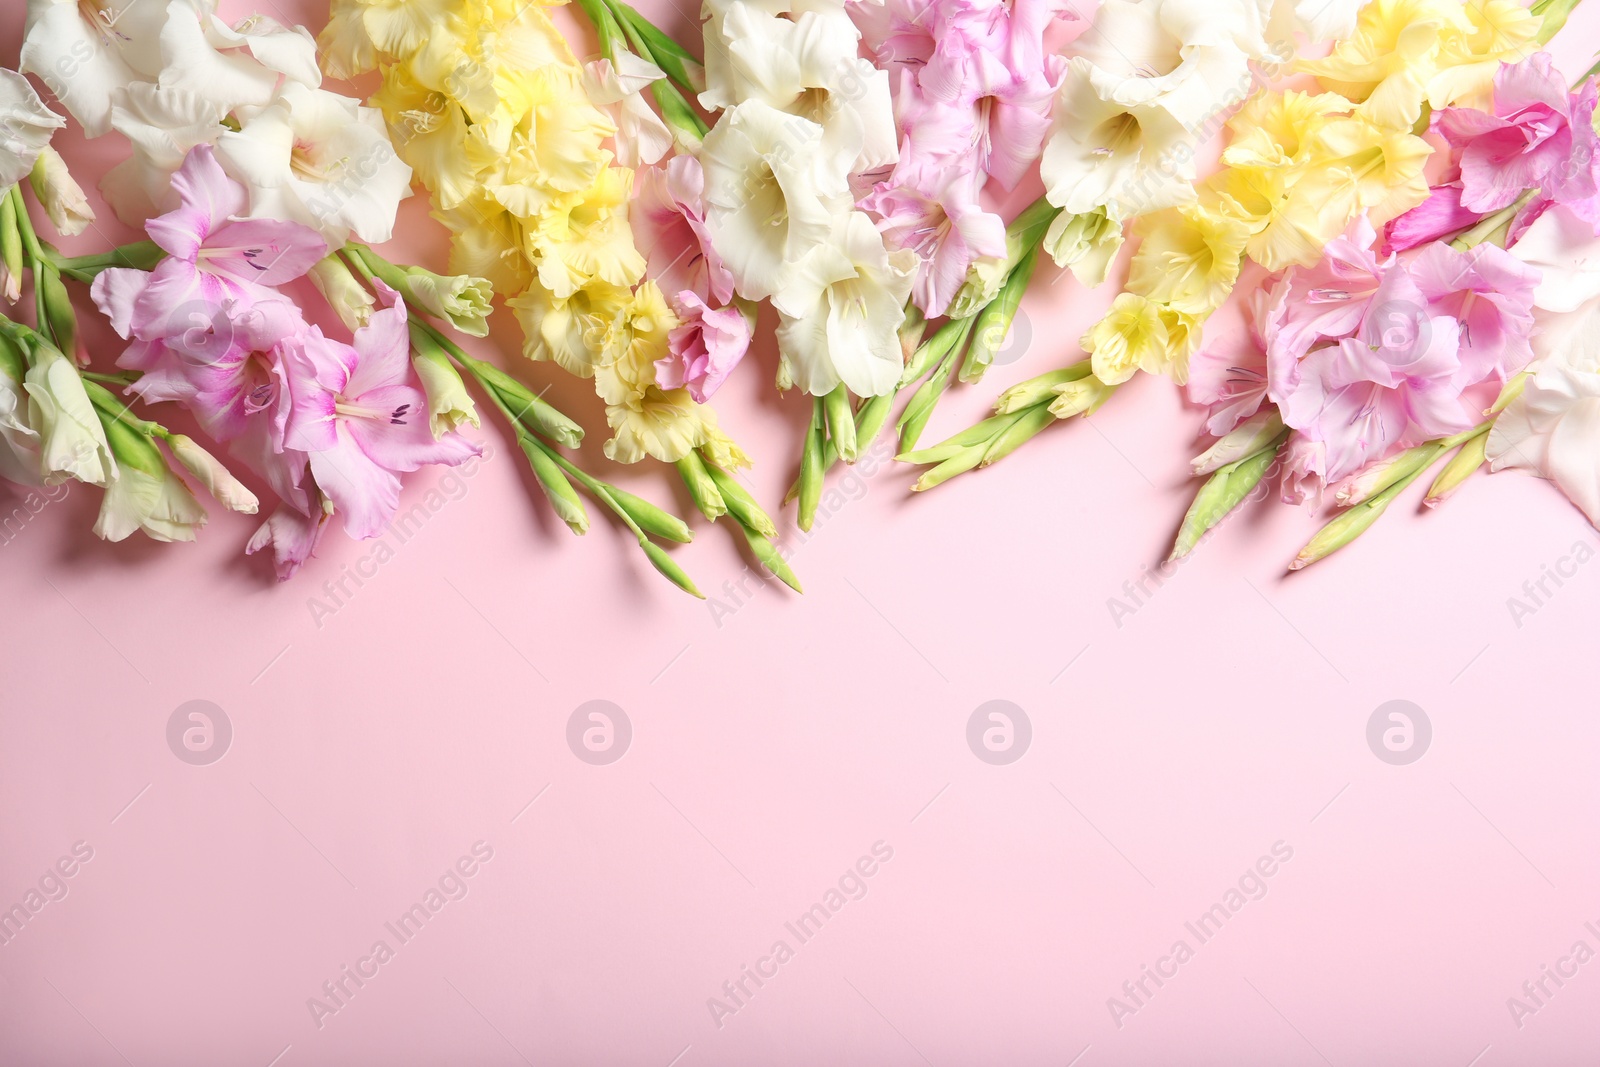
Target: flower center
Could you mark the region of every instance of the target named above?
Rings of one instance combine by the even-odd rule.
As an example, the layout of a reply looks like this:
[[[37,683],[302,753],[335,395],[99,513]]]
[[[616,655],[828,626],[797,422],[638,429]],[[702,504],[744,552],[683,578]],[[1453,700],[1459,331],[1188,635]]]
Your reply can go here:
[[[795,100],[792,113],[809,119],[822,125],[834,109],[829,91],[823,87],[813,87],[803,90]]]
[[[343,170],[348,162],[348,158],[342,158],[326,163],[322,161],[323,147],[315,143],[296,139],[290,155],[290,168],[292,173],[303,180],[322,183],[329,182]]]
[[[400,404],[392,410],[386,411],[366,405],[351,402],[340,395],[335,401],[335,413],[346,418],[357,418],[388,422],[393,425],[406,425],[411,406],[409,403]]]
[[[1138,141],[1141,130],[1140,122],[1132,113],[1124,112],[1101,124],[1095,132],[1095,138],[1100,144],[1091,151],[1094,155],[1108,157],[1119,155]]]
[[[115,29],[116,23],[128,7],[140,0],[129,0],[123,8],[109,9],[109,0],[78,0],[79,13],[84,22],[99,39],[102,46],[109,47],[116,41],[126,41],[131,38]]]

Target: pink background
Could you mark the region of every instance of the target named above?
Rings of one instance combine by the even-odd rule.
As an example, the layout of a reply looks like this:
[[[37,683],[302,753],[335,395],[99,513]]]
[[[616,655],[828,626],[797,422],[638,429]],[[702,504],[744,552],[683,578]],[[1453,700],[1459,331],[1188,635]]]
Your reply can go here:
[[[1438,514],[1416,514],[1414,495],[1336,561],[1284,577],[1314,517],[1258,501],[1120,619],[1108,606],[1163,556],[1192,491],[1186,468],[1201,420],[1163,380],[1137,382],[1090,423],[1058,427],[1000,466],[914,498],[907,469],[868,462],[829,499],[809,540],[781,519],[805,596],[753,579],[728,530],[705,526],[677,557],[731,613],[676,593],[599,513],[589,537],[572,538],[536,499],[518,453],[486,426],[495,454],[470,477],[414,477],[406,506],[440,488],[429,519],[376,568],[373,545],[332,538],[298,580],[282,586],[240,553],[253,521],[218,513],[197,545],[101,544],[88,535],[99,494],[80,485],[3,535],[8,602],[0,651],[0,908],[11,908],[81,841],[94,855],[0,952],[0,1064],[677,1064],[1579,1064],[1600,1052],[1600,962],[1588,962],[1518,1027],[1506,1002],[1581,940],[1600,950],[1599,792],[1593,668],[1600,571],[1586,562],[1518,626],[1507,601],[1596,534],[1553,488],[1520,474],[1475,479]],[[970,423],[1002,386],[1060,363],[1105,300],[1045,273],[1028,299],[1021,359],[947,398],[925,440]],[[791,479],[805,403],[772,393],[769,349],[716,398],[724,424],[758,461],[751,484],[773,506]],[[968,716],[989,700],[1014,701],[1032,721],[1032,745],[1017,763],[992,767],[967,747]],[[1425,709],[1434,739],[1420,762],[1391,767],[1367,748],[1368,716],[1397,698]],[[621,761],[592,767],[567,747],[568,716],[594,698],[625,708],[634,736]],[[192,767],[168,750],[168,717],[194,699],[223,708],[234,735],[220,762]],[[492,351],[594,428],[593,466],[603,423],[585,385],[517,360],[515,324],[502,315]],[[385,930],[481,840],[494,854],[407,944]],[[804,945],[786,929],[881,840],[893,857]],[[1280,841],[1293,853],[1208,944],[1185,930]],[[320,1028],[306,1002],[383,939],[395,952]],[[1106,1003],[1182,938],[1195,953],[1119,1027]],[[782,938],[796,951],[720,1025],[706,1003]],[[443,235],[412,200],[394,254],[440,265]],[[86,184],[124,150],[71,135],[62,146]],[[688,510],[668,471],[613,471],[625,486]],[[1559,59],[1576,73],[1599,12],[1567,31]],[[320,26],[324,2],[277,0],[267,13]],[[83,249],[131,237],[107,213]],[[0,60],[14,65],[21,16],[9,7]],[[96,361],[115,358],[113,339],[93,328]],[[25,505],[24,492],[2,489],[0,514]],[[325,586],[355,572],[335,610]]]

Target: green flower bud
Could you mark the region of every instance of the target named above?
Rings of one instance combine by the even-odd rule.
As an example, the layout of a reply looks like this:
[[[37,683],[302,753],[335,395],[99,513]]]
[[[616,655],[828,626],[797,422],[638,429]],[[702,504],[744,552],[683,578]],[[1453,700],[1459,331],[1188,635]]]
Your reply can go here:
[[[524,433],[518,433],[519,443],[544,494],[559,518],[576,534],[585,534],[589,528],[588,515],[581,499],[560,467],[537,442]]]
[[[691,452],[677,462],[676,466],[697,509],[709,520],[713,522],[728,512],[727,505],[698,453]]]
[[[1168,560],[1180,559],[1190,553],[1202,538],[1251,494],[1270,468],[1277,455],[1278,447],[1287,436],[1280,431],[1269,446],[1219,467],[1200,488],[1180,527]]]
[[[1091,414],[1104,404],[1117,387],[1108,385],[1091,374],[1056,387],[1054,400],[1048,408],[1056,418],[1062,419]]]
[[[640,546],[656,569],[680,588],[703,601],[705,598],[682,568],[672,558],[667,552],[647,539],[641,539]]]
[[[779,548],[768,537],[745,528],[745,536],[753,554],[762,565],[797,593],[803,593],[803,589],[796,575],[783,557]]]
[[[14,304],[20,297],[22,276],[25,266],[23,241],[18,226],[16,199],[8,191],[0,197],[0,288],[6,301]]]
[[[996,401],[994,409],[997,414],[1004,415],[1050,402],[1055,399],[1059,387],[1080,380],[1091,373],[1091,361],[1085,360],[1065,368],[1051,371],[1013,386],[1004,391]]]
[[[847,387],[841,384],[823,397],[824,416],[829,437],[834,443],[839,456],[847,463],[853,463],[859,457],[855,431],[854,413],[851,407],[851,395]]]
[[[1424,501],[1425,506],[1432,508],[1436,507],[1451,495],[1486,463],[1487,431],[1465,442],[1445,466],[1430,487]]]
[[[777,534],[776,526],[750,493],[730,474],[712,464],[706,468],[730,514],[746,529],[768,538],[775,538]]]

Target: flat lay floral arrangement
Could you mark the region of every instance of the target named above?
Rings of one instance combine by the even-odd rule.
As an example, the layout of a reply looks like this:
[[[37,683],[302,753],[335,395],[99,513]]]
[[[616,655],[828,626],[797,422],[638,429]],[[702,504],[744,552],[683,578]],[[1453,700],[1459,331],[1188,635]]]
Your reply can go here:
[[[596,504],[629,530],[654,568],[685,591],[699,593],[667,546],[693,537],[684,519],[585,470],[582,427],[529,386],[528,359],[592,381],[606,414],[606,458],[672,465],[704,520],[727,520],[755,560],[798,591],[772,513],[810,529],[830,472],[892,433],[920,492],[1006,457],[1056,422],[1095,413],[1138,373],[1167,375],[1197,409],[1209,439],[1193,462],[1197,488],[1171,553],[1184,555],[1259,488],[1333,516],[1289,565],[1303,568],[1351,542],[1425,474],[1432,507],[1481,470],[1522,469],[1546,478],[1600,525],[1600,165],[1594,72],[1559,72],[1544,51],[1578,0],[1105,0],[1092,11],[1064,0],[705,0],[701,39],[678,41],[621,0],[576,0],[584,33],[562,33],[548,3],[519,0],[332,0],[328,25],[286,27],[261,14],[229,25],[209,0],[28,0],[20,72],[0,71],[0,354],[0,476],[25,485],[76,480],[105,490],[95,534],[192,541],[211,504],[264,518],[245,551],[270,551],[279,579],[293,576],[325,536],[378,537],[396,517],[405,474],[482,455],[481,420],[502,421],[555,514],[581,534]],[[982,379],[1000,354],[1043,255],[1074,278],[1034,298],[1068,302],[1089,287],[1121,286],[1104,317],[1059,353],[1060,367],[1001,391],[991,417],[939,443],[922,439],[941,396]],[[781,463],[799,471],[783,508],[763,509],[739,477],[751,460],[718,425],[714,396],[733,373],[765,375],[808,398],[810,426]],[[88,198],[51,142],[67,113],[92,137],[124,137],[132,154],[99,180],[105,204],[148,240],[69,258],[44,233],[79,236],[95,221]],[[407,264],[385,257],[401,200],[416,193],[452,238],[449,263]],[[491,314],[516,318],[523,349],[494,364],[472,356],[456,338],[486,338]],[[75,286],[127,344],[92,361],[79,338]],[[1206,321],[1232,299],[1248,311],[1248,336],[1207,343]],[[1044,195],[1008,218],[995,207],[1030,182]],[[305,277],[325,305],[305,308],[283,288]],[[778,361],[748,355],[762,330],[775,331]],[[324,75],[370,91],[364,101],[323,86]],[[205,443],[168,427],[179,409]]]

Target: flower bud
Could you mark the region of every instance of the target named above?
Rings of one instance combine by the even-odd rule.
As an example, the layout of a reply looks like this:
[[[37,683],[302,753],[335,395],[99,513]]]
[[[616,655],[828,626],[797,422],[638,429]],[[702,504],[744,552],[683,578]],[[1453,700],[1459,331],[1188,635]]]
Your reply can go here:
[[[1043,240],[1043,248],[1059,267],[1070,269],[1079,282],[1087,287],[1096,287],[1105,281],[1111,265],[1124,241],[1122,221],[1102,207],[1092,212],[1073,215],[1063,213],[1054,219]]]
[[[1049,406],[1049,411],[1059,419],[1066,419],[1082,414],[1091,414],[1100,407],[1116,388],[1091,374],[1055,388],[1055,399]]]
[[[1430,487],[1424,502],[1425,506],[1432,508],[1436,507],[1451,495],[1484,465],[1487,459],[1486,450],[1489,434],[1485,432],[1467,441],[1445,466]]]
[[[1058,387],[1078,380],[1090,374],[1090,362],[1085,360],[1071,366],[1046,373],[1020,383],[1005,390],[996,401],[994,410],[997,415],[1008,414],[1051,401],[1057,394]]]
[[[1334,488],[1335,503],[1341,507],[1351,507],[1365,503],[1395,485],[1410,482],[1437,459],[1443,449],[1436,443],[1431,442],[1401,452],[1371,464],[1339,482]]]
[[[342,259],[336,254],[330,254],[311,268],[309,278],[315,287],[327,301],[347,328],[353,331],[368,325],[376,302],[373,293],[357,279]]]
[[[196,530],[206,522],[205,510],[191,492],[173,473],[153,441],[143,433],[118,420],[111,420],[106,427],[106,433],[119,464],[116,475],[107,488],[93,531],[97,536],[110,541],[121,541],[140,529],[153,540],[166,542],[195,540]]]
[[[690,452],[677,462],[677,467],[696,507],[708,520],[713,521],[727,513],[728,509],[725,501],[702,460],[696,452]]]
[[[96,217],[82,189],[72,177],[65,161],[54,148],[47,145],[41,151],[30,174],[30,184],[56,230],[64,236],[75,236],[83,232]]]
[[[227,509],[243,514],[257,514],[260,502],[253,493],[235,478],[227,468],[210,453],[191,438],[181,434],[174,433],[167,436],[165,440],[174,457],[204,486],[209,494]]]
[[[1195,476],[1207,475],[1222,467],[1252,455],[1268,447],[1283,431],[1283,422],[1275,407],[1252,417],[1221,438],[1204,453],[1191,462]]]
[[[488,336],[489,328],[486,320],[492,310],[493,288],[487,280],[466,275],[443,276],[419,267],[411,267],[405,271],[399,289],[411,304],[433,316],[448,320],[455,329],[470,336],[479,337]]]
[[[481,425],[474,402],[459,374],[445,353],[436,346],[414,348],[413,366],[422,382],[428,403],[431,432],[436,439],[467,424],[476,427]]]
[[[1009,273],[1010,265],[1004,257],[980,256],[973,261],[963,284],[947,308],[946,314],[951,319],[966,318],[975,314],[990,303],[999,293]]]
[[[17,206],[15,197],[8,192],[0,195],[0,288],[7,302],[14,304],[20,298],[22,274],[24,270],[24,249],[17,216]]]
[[[76,367],[60,350],[42,341],[34,346],[33,363],[24,376],[24,387],[29,396],[27,423],[40,435],[41,473],[47,484],[58,484],[69,478],[104,487],[117,476],[117,466],[100,419]]]

